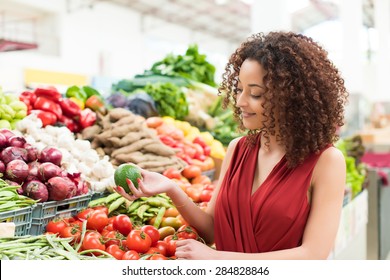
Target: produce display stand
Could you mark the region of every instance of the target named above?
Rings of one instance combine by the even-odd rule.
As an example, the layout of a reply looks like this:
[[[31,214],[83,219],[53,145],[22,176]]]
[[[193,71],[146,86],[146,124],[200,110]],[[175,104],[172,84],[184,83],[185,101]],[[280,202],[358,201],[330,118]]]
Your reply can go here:
[[[383,181],[384,178],[379,175],[378,170],[382,175],[387,175],[387,178],[390,178],[390,168],[384,169],[370,168],[368,177],[370,183],[368,188],[369,198],[369,206],[368,239],[368,243],[367,248],[368,252],[367,257],[368,259],[381,260],[387,259],[390,252],[390,187],[385,185]]]
[[[367,233],[368,211],[368,192],[365,188],[363,191],[343,207],[340,220],[340,223],[336,239],[334,249],[329,258],[339,260],[365,260],[367,256]]]

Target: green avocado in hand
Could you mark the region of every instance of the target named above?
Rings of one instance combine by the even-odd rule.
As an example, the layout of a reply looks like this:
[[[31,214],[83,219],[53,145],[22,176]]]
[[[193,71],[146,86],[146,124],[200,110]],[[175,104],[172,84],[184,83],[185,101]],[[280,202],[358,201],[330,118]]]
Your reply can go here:
[[[127,193],[131,193],[131,192],[128,185],[126,181],[127,178],[131,180],[135,187],[138,188],[138,184],[137,180],[139,177],[142,181],[142,177],[140,169],[136,166],[132,164],[126,163],[122,163],[124,164],[119,165],[115,171],[114,176],[114,180],[116,185],[122,187]]]

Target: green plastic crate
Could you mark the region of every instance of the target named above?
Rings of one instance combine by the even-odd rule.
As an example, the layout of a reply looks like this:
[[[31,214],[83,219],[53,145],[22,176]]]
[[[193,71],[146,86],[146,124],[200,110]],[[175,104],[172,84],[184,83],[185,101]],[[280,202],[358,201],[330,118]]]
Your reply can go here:
[[[28,235],[32,224],[32,216],[33,208],[36,206],[32,205],[34,206],[25,207],[17,210],[13,210],[0,213],[0,222],[11,222],[15,223],[15,236],[23,236]]]
[[[65,200],[59,201],[52,201],[41,203],[37,203],[37,205],[34,209],[32,215],[32,221],[30,230],[29,235],[38,235],[44,233],[47,225],[49,221],[53,220],[54,218],[58,218],[62,217],[64,218],[73,216],[83,209],[87,207],[91,199],[92,194],[87,194],[79,196],[73,197]]]

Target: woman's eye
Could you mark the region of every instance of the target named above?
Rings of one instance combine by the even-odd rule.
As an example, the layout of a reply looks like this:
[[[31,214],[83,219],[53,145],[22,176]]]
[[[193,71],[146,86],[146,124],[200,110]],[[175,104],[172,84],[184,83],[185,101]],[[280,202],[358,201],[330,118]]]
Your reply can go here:
[[[242,93],[243,89],[239,88],[236,88],[236,93]]]
[[[261,95],[251,95],[252,98],[257,99],[261,98]]]

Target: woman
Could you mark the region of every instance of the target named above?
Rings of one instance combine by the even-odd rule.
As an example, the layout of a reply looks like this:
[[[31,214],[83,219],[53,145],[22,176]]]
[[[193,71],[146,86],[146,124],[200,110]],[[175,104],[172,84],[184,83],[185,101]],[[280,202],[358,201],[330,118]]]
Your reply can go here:
[[[272,32],[266,35],[257,34],[250,37],[230,56],[219,92],[224,94],[224,106],[232,105],[242,129],[248,129],[248,135],[234,140],[229,144],[221,169],[220,179],[206,211],[199,209],[175,183],[159,174],[142,170],[143,180],[139,182],[139,190],[129,183],[133,195],[129,195],[118,189],[119,193],[131,200],[164,192],[170,197],[186,221],[195,228],[208,244],[215,242],[216,250],[194,240],[177,240],[176,256],[181,259],[326,259],[331,252],[337,231],[344,193],[346,174],[345,160],[341,152],[332,145],[337,139],[336,129],[343,125],[344,104],[348,95],[338,71],[328,58],[326,51],[311,39],[302,35],[289,32]]]

